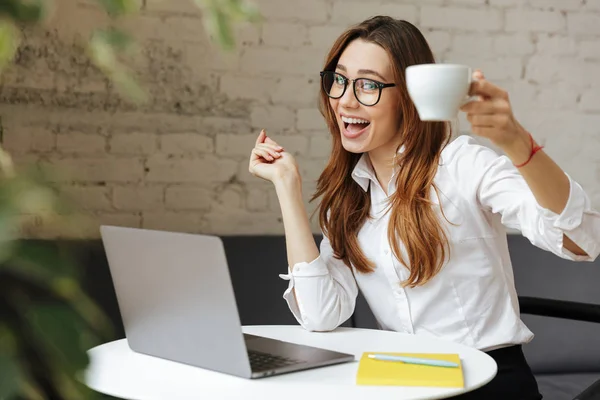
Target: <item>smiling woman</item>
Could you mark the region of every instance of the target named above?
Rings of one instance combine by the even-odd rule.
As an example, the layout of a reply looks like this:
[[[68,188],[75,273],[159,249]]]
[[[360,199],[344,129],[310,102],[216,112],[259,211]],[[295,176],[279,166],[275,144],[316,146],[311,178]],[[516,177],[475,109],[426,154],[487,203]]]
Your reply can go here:
[[[434,57],[421,33],[410,24],[399,23],[392,25],[382,24],[379,28],[368,33],[363,30],[349,31],[340,37],[331,50],[325,65],[324,77],[332,70],[345,89],[348,79],[342,73],[352,76],[353,91],[330,88],[324,78],[321,95],[321,108],[333,137],[333,147],[345,149],[325,169],[317,192],[318,196],[323,195],[321,210],[321,223],[325,226],[334,249],[343,241],[347,244],[344,259],[360,272],[370,272],[374,265],[363,258],[356,233],[369,212],[367,192],[360,191],[357,197],[339,196],[340,191],[324,183],[340,180],[349,174],[364,153],[369,153],[369,161],[377,173],[377,179],[384,192],[390,192],[388,187],[399,148],[403,145],[403,163],[422,174],[400,174],[398,185],[405,190],[396,194],[396,199],[404,193],[413,194],[400,201],[408,212],[400,212],[400,206],[393,209],[391,219],[405,221],[392,224],[398,229],[390,235],[397,235],[407,248],[410,264],[420,266],[412,269],[410,283],[424,282],[439,269],[445,252],[443,231],[426,198],[433,183],[433,177],[437,168],[436,161],[440,148],[449,136],[449,130],[445,123],[423,123],[417,117],[413,105],[403,84],[405,66],[434,62]],[[357,219],[354,230],[349,230],[342,214],[364,215]],[[336,168],[343,157],[349,167],[346,171]],[[345,186],[356,186],[354,182],[347,182]],[[432,244],[429,248],[423,247],[422,243]],[[394,248],[395,254],[400,254],[399,249]],[[345,197],[345,202],[335,201]],[[441,255],[435,252],[441,247]],[[366,125],[357,121],[368,121]],[[424,157],[426,150],[430,156]],[[341,192],[349,192],[348,187]]]
[[[442,338],[484,350],[496,360],[499,372],[492,382],[464,398],[507,399],[541,399],[536,382],[522,353],[521,344],[531,341],[533,334],[521,320],[506,237],[506,227],[520,230],[533,244],[568,260],[593,261],[599,253],[600,214],[591,208],[589,196],[542,151],[533,138],[514,118],[507,94],[476,70],[470,94],[478,99],[463,106],[474,132],[491,140],[507,154],[503,157],[463,135],[450,143],[451,132],[449,123],[421,121],[406,88],[405,71],[410,65],[434,63],[434,57],[422,33],[410,23],[383,16],[370,18],[344,32],[334,43],[321,72],[320,107],[332,138],[332,153],[320,178],[313,199],[320,198],[319,221],[324,236],[319,249],[315,244],[302,198],[302,182],[295,159],[262,130],[250,155],[249,170],[254,175],[273,182],[280,203],[285,230],[289,273],[282,276],[290,282],[284,297],[298,322],[309,331],[333,330],[353,315],[358,290],[363,293],[381,329]]]

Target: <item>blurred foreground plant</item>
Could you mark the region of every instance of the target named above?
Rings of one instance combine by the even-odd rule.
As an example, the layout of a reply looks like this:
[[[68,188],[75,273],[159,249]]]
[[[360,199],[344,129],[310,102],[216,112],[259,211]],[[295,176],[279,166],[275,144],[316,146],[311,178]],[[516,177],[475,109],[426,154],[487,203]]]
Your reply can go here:
[[[80,375],[88,364],[86,350],[108,337],[110,326],[105,316],[83,292],[79,284],[80,272],[75,264],[60,246],[56,247],[20,239],[19,235],[28,217],[45,221],[61,214],[63,218],[69,218],[66,202],[61,199],[41,170],[35,169],[17,174],[11,158],[5,151],[0,149],[0,399],[24,398],[29,399],[87,399],[94,393],[83,384]]]
[[[109,336],[110,328],[107,318],[83,291],[80,285],[80,270],[70,255],[58,246],[47,246],[21,238],[25,216],[42,221],[54,218],[69,218],[69,208],[45,175],[45,171],[34,169],[17,172],[10,155],[0,146],[0,400],[21,399],[66,399],[87,400],[97,395],[82,383],[82,375],[89,361],[86,351]],[[145,100],[146,95],[135,79],[132,72],[119,60],[134,47],[135,41],[128,34],[109,26],[92,34],[88,46],[88,53],[93,63],[110,79],[126,98],[137,102]],[[40,25],[52,12],[52,0],[0,0],[0,75],[17,53],[21,37],[21,30],[29,25]],[[255,7],[244,0],[186,0],[195,2],[202,11],[204,24],[210,36],[223,50],[234,49],[234,24],[238,21],[259,21],[259,15]],[[142,0],[95,0],[115,20],[121,16],[136,14],[140,9]]]

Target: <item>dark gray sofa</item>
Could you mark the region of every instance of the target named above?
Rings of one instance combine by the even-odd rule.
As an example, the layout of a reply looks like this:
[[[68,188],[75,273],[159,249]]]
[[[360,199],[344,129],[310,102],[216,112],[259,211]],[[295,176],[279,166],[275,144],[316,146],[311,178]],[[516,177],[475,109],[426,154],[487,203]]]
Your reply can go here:
[[[536,336],[532,342],[524,346],[524,351],[537,379],[542,393],[547,400],[581,400],[600,399],[600,260],[590,263],[575,263],[564,260],[534,247],[524,238],[518,235],[509,235],[509,243],[523,319]],[[277,276],[285,272],[287,267],[284,238],[280,236],[227,236],[222,238],[226,251],[242,324],[297,324],[281,296],[288,284]],[[102,244],[98,240],[84,244],[80,242],[73,244],[81,264],[87,267],[84,283],[88,292],[109,315],[116,327],[113,339],[125,337]],[[375,321],[365,300],[360,296],[355,313],[344,325],[366,328],[376,328]],[[321,238],[316,236],[317,244]]]
[[[572,399],[586,388],[592,386],[589,391],[578,396],[579,399],[600,399],[600,258],[593,263],[571,262],[560,258],[534,247],[523,237],[510,235],[509,242],[517,289],[520,299],[522,319],[536,335],[532,342],[523,347],[525,354],[535,374],[544,398],[550,400]]]

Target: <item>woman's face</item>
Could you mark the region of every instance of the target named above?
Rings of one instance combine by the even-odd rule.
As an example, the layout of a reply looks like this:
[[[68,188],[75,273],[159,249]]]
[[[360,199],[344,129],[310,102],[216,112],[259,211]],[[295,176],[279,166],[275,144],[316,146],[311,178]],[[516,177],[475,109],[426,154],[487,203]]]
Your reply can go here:
[[[375,150],[394,153],[399,143],[398,91],[397,87],[381,88],[381,96],[378,102],[372,106],[367,106],[360,103],[354,93],[350,80],[342,98],[329,100],[340,128],[342,144],[345,150],[354,153],[363,153]],[[349,79],[365,78],[383,83],[393,83],[392,64],[386,51],[378,45],[357,38],[348,45],[341,55],[336,68],[336,72]],[[367,100],[373,86],[366,86],[363,94]],[[357,83],[357,93],[362,92]]]

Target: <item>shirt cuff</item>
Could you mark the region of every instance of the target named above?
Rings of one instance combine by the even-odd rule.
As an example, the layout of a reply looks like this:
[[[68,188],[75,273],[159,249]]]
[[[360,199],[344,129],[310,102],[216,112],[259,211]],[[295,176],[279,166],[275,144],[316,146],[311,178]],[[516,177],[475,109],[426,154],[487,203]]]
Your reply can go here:
[[[586,201],[586,194],[578,183],[574,181],[567,175],[569,182],[569,196],[566,204],[560,215],[554,212],[537,204],[538,209],[540,210],[543,218],[551,222],[552,227],[553,227],[562,231],[570,231],[581,225]]]
[[[560,253],[575,261],[584,261],[591,260],[590,256],[596,251],[596,247],[595,240],[591,239],[585,231],[581,229],[585,213],[589,208],[590,201],[582,187],[567,174],[570,186],[569,197],[563,211],[559,214],[538,205],[544,218],[553,229],[550,233],[554,240]],[[589,254],[585,256],[576,255],[563,247],[563,235],[565,234],[576,244]]]
[[[293,275],[289,274],[280,274],[279,276],[283,279],[289,280],[289,284],[283,295],[283,297],[288,305],[290,310],[300,325],[304,326],[304,321],[305,317],[304,313],[300,309],[300,307],[295,297],[293,292],[294,286],[294,282]]]
[[[302,262],[295,264],[291,271],[288,266],[288,274],[279,274],[279,278],[290,281],[288,287],[284,293],[283,296],[293,314],[301,325],[305,327],[306,316],[304,312],[303,307],[297,295],[295,297],[292,291],[295,286],[295,278],[305,278],[325,276],[329,274],[328,268],[319,256],[310,263]]]
[[[305,262],[296,263],[291,271],[288,267],[288,274],[280,274],[279,277],[283,279],[292,281],[296,277],[312,277],[321,276],[329,274],[329,271],[327,267],[321,260],[320,256],[314,260],[309,263]]]

